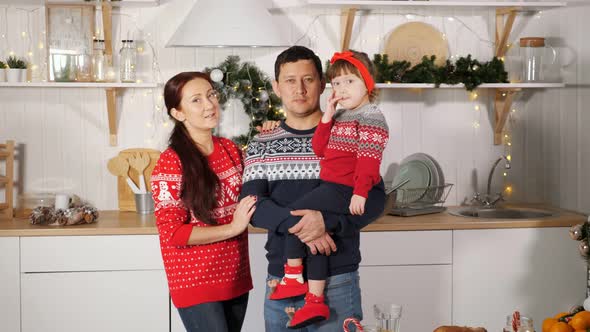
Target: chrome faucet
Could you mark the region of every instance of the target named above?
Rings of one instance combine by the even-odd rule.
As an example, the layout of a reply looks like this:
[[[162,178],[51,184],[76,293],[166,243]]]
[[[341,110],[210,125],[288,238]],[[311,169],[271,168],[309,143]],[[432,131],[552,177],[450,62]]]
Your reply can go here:
[[[486,207],[492,207],[500,201],[503,201],[504,199],[501,192],[498,192],[494,198],[492,198],[491,189],[491,184],[494,172],[499,163],[503,160],[505,160],[505,166],[504,164],[505,169],[510,169],[511,167],[510,161],[508,157],[503,155],[503,156],[497,159],[492,166],[488,177],[486,195],[482,198],[480,193],[475,193],[471,201],[476,202]]]

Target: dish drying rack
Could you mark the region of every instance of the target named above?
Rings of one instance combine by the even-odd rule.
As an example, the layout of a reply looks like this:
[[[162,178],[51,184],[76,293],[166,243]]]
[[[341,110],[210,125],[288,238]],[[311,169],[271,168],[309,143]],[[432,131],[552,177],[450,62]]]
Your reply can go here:
[[[446,209],[443,205],[447,198],[453,185],[453,184],[448,183],[440,186],[432,186],[420,188],[400,188],[395,190],[390,193],[388,199],[393,201],[392,207],[388,214],[399,216],[412,216],[419,215],[442,212]]]

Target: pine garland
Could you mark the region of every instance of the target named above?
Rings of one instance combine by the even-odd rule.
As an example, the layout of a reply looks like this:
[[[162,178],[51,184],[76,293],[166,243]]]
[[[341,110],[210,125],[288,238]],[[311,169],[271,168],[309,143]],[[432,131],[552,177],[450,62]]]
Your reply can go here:
[[[408,61],[396,61],[390,62],[386,54],[375,54],[372,61],[375,67],[376,73],[375,81],[378,83],[431,83],[438,87],[442,84],[448,84],[452,85],[462,83],[465,85],[466,90],[471,91],[484,83],[508,83],[508,75],[504,68],[503,62],[495,57],[489,62],[481,63],[470,56],[458,58],[454,64],[448,59],[443,67],[435,64],[436,57],[433,55],[429,57],[424,56],[419,64],[412,67]],[[328,62],[326,67],[330,67]]]
[[[470,56],[459,58],[454,64],[448,59],[443,67],[435,64],[436,56],[423,57],[422,62],[412,67],[410,62],[404,61],[396,61],[390,62],[387,54],[375,54],[373,60],[376,71],[376,83],[428,83],[435,84],[437,88],[442,84],[456,84],[463,83],[468,91],[471,91],[483,83],[508,83],[507,76],[503,62],[494,57],[491,61],[482,63]],[[271,79],[254,64],[247,62],[241,63],[239,56],[230,55],[218,66],[204,69],[209,73],[214,69],[220,69],[224,74],[223,80],[219,82],[214,82],[216,89],[221,93],[219,101],[222,109],[230,99],[239,99],[243,104],[245,112],[251,118],[249,134],[231,138],[238,144],[244,147],[257,132],[255,127],[268,120],[284,120],[284,113],[281,109],[281,100],[272,90]],[[329,61],[326,66],[326,71],[329,66]]]
[[[284,119],[284,113],[280,110],[281,104],[280,98],[274,94],[270,80],[265,73],[260,70],[256,65],[248,62],[240,63],[239,56],[230,55],[222,63],[215,67],[211,68],[206,68],[205,71],[209,73],[214,69],[219,68],[224,74],[224,78],[219,82],[214,82],[216,90],[220,92],[220,98],[219,102],[222,108],[231,99],[238,98],[243,104],[244,110],[251,119],[249,134],[233,137],[232,140],[241,146],[245,146],[254,135],[258,133],[254,127],[261,125],[264,121],[271,120],[275,121]],[[268,95],[268,99],[264,98]]]

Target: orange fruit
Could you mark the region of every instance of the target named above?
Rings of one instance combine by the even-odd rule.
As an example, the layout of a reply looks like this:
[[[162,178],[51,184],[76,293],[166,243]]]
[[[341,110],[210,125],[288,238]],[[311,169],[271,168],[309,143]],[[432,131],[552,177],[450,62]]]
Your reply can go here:
[[[543,321],[542,328],[542,332],[549,332],[549,331],[552,326],[558,322],[557,319],[553,318],[547,318]]]
[[[586,311],[581,311],[573,316],[571,320],[569,321],[569,325],[576,330],[585,330],[590,328],[590,312]]]
[[[574,330],[571,326],[564,322],[559,322],[555,324],[549,329],[549,332],[574,332]]]

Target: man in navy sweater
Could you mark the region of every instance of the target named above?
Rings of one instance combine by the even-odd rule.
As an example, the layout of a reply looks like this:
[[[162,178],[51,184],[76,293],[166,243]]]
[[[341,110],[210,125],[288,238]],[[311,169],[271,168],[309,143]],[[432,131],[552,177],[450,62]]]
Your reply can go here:
[[[311,325],[299,331],[341,331],[344,319],[351,317],[362,319],[361,299],[358,269],[361,258],[359,247],[360,229],[376,219],[383,211],[385,200],[383,181],[372,189],[367,200],[364,214],[360,216],[344,215],[312,210],[292,210],[290,206],[319,184],[319,159],[312,150],[311,139],[322,115],[319,103],[320,96],[325,87],[321,62],[314,52],[302,46],[293,46],[280,54],[275,61],[275,80],[272,88],[281,99],[288,118],[272,131],[259,134],[248,144],[241,196],[258,195],[256,210],[251,222],[255,226],[268,230],[267,246],[268,273],[264,312],[266,332],[294,331],[286,328],[289,318],[285,312],[286,307],[303,307],[303,298],[290,298],[277,301],[269,300],[268,296],[273,289],[268,286],[283,278],[286,259],[284,251],[286,234],[292,233],[308,246],[310,254],[329,254],[328,273],[329,277],[326,281],[325,302],[330,308],[330,319]]]

